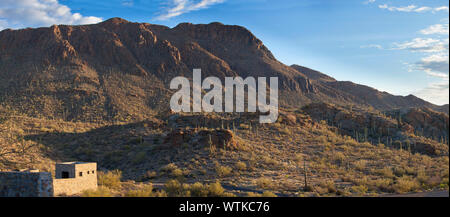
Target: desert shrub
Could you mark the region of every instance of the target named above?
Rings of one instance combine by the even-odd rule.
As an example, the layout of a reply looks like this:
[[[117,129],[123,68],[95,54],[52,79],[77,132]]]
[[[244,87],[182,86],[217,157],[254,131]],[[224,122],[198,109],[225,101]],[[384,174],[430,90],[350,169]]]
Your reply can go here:
[[[182,170],[177,168],[177,169],[172,170],[171,175],[174,177],[179,177],[183,175],[183,171]]]
[[[426,173],[424,169],[420,169],[417,173],[416,180],[417,178],[417,180],[421,185],[426,184],[426,183],[429,179],[429,177]]]
[[[122,172],[119,170],[112,170],[114,171],[102,172],[104,171],[99,171],[98,174],[98,184],[101,186],[107,187],[111,189],[119,189],[121,186],[121,182]]]
[[[406,170],[404,168],[400,167],[396,167],[394,170],[394,172],[395,176],[400,177],[404,177],[402,176],[406,175]]]
[[[265,163],[264,164],[272,166],[276,166],[278,163],[276,160],[268,156],[263,156],[261,160]]]
[[[328,193],[328,189],[320,186],[315,186],[314,191],[319,195],[323,195]]]
[[[412,179],[411,178],[407,176],[403,176],[403,177],[397,179],[395,184],[393,185],[393,189],[398,193],[405,193],[413,191],[419,188],[419,185],[417,181]]]
[[[153,188],[152,184],[147,184],[141,189],[135,190],[131,190],[125,193],[125,197],[149,197],[153,196]]]
[[[165,172],[170,173],[175,170],[179,168],[173,163],[169,163],[171,164],[168,164],[165,166],[161,168],[161,171]]]
[[[158,174],[154,171],[147,171],[141,178],[142,182],[143,180],[147,180],[154,179],[157,175]]]
[[[155,197],[167,197],[168,196],[166,192],[167,191],[161,190],[154,192],[153,195]]]
[[[265,191],[264,193],[263,191],[262,197],[276,197],[278,196],[274,193],[270,191]]]
[[[368,187],[364,185],[355,185],[357,186],[352,186],[351,188],[352,192],[357,193],[355,194],[363,195],[367,193],[368,189]]]
[[[294,158],[295,162],[299,163],[299,164],[303,162],[303,154],[299,153],[297,153]]]
[[[221,186],[220,182],[215,182],[217,183],[212,183],[208,185],[209,196],[214,197],[221,197],[226,195],[224,195],[225,189]]]
[[[186,190],[187,190],[183,184],[182,184],[177,180],[170,180],[165,183],[165,191],[167,192],[168,196],[172,197],[185,196],[189,196],[190,194],[190,192],[186,192]]]
[[[441,183],[440,186],[440,187],[444,189],[448,189],[449,185],[449,178],[443,178]]]
[[[230,175],[232,170],[232,168],[227,166],[225,166],[217,165],[215,171],[216,169],[216,174],[220,177],[224,177]]]
[[[369,185],[370,190],[378,190],[384,192],[390,192],[391,190],[390,185],[391,187],[392,181],[391,179],[382,179],[382,178],[380,179],[372,180],[370,183],[370,187]]]
[[[334,182],[332,181],[326,181],[328,182],[324,182],[320,184],[320,187],[322,187],[326,189],[327,193],[335,193],[336,191],[336,187]]]
[[[337,153],[334,153],[332,157],[334,161],[340,165],[344,163],[347,157],[346,157],[344,153],[340,152],[335,152]]]
[[[190,187],[191,196],[194,197],[207,197],[209,193],[209,191],[208,186],[206,186],[202,184],[197,182],[197,183],[192,184]]]
[[[271,188],[272,186],[272,180],[262,177],[264,178],[260,178],[255,181],[257,186],[260,188],[265,189]]]
[[[260,194],[253,192],[247,192],[246,195],[248,197],[262,197],[262,194]]]
[[[360,160],[358,161],[357,161],[353,163],[356,169],[362,171],[364,171],[366,167],[367,161],[365,160]]]
[[[391,168],[387,167],[384,168],[376,170],[376,174],[380,175],[386,178],[393,178],[395,176]]]
[[[239,161],[238,161],[235,166],[236,166],[236,169],[240,171],[245,171],[247,168],[247,164],[243,162]]]
[[[112,197],[113,195],[111,191],[111,190],[106,187],[101,186],[94,190],[86,190],[82,192],[81,196],[84,197]]]

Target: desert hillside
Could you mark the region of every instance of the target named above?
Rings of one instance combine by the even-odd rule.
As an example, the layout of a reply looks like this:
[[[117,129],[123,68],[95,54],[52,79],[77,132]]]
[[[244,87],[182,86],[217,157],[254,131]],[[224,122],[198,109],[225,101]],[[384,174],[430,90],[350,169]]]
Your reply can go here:
[[[89,192],[84,195],[133,196],[148,190],[150,185],[160,188],[158,196],[233,196],[258,196],[374,195],[443,189],[448,189],[449,167],[449,128],[448,105],[438,106],[413,96],[397,96],[348,81],[339,81],[323,73],[298,65],[288,66],[278,61],[264,44],[245,27],[225,25],[220,23],[198,24],[182,23],[173,28],[145,23],[133,23],[116,17],[98,24],[74,26],[62,25],[36,29],[4,30],[0,32],[0,170],[35,168],[51,172],[55,161],[97,161],[103,177],[114,177],[116,182],[106,182],[98,192]],[[173,92],[168,87],[171,79],[180,75],[192,77],[192,68],[201,68],[204,77],[211,75],[221,78],[228,76],[279,76],[281,106],[278,121],[273,124],[258,124],[258,114],[244,113],[211,113],[177,114],[170,112],[169,99]]]

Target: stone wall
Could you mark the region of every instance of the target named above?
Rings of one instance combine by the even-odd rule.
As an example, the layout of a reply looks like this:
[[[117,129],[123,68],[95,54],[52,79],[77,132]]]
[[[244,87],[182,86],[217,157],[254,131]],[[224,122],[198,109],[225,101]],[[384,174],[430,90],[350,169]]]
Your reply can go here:
[[[97,187],[97,180],[95,176],[95,179],[83,178],[78,178],[58,179],[54,179],[53,182],[54,196],[63,196],[67,195],[68,196],[78,194],[84,191],[85,190],[91,190],[89,189],[95,190]]]
[[[45,172],[0,172],[0,197],[49,197],[53,196],[53,186],[51,173]]]
[[[87,163],[71,162],[56,164],[56,170],[55,174],[56,178],[53,180],[54,196],[65,195],[71,195],[78,194],[85,190],[96,189],[97,187],[97,163]],[[69,172],[69,178],[60,178],[63,171]]]

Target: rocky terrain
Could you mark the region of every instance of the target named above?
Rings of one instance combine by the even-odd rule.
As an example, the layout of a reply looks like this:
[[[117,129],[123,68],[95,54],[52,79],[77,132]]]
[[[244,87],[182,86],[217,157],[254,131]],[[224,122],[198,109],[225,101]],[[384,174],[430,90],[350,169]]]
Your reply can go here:
[[[150,183],[165,185],[168,195],[195,195],[195,187],[210,188],[206,194],[215,196],[246,195],[311,196],[322,195],[343,196],[360,195],[371,196],[379,194],[448,189],[448,148],[449,130],[448,105],[438,106],[413,96],[396,96],[347,81],[339,81],[323,73],[298,65],[287,66],[277,60],[263,43],[244,27],[224,25],[220,23],[200,24],[182,23],[173,28],[145,23],[133,23],[116,17],[98,24],[77,26],[62,25],[36,29],[4,30],[0,32],[0,170],[31,168],[52,171],[54,161],[97,161],[101,171],[120,171],[122,188],[105,184],[105,188],[87,195],[103,195],[130,196],[143,189]],[[193,68],[201,68],[203,77],[250,76],[280,77],[280,116],[276,124],[258,124],[258,113],[236,113],[216,114],[212,113],[176,114],[169,111],[169,98],[174,92],[168,88],[171,79],[180,75],[191,77]],[[212,193],[218,181],[228,190],[225,194]],[[105,177],[115,175],[105,172]]]

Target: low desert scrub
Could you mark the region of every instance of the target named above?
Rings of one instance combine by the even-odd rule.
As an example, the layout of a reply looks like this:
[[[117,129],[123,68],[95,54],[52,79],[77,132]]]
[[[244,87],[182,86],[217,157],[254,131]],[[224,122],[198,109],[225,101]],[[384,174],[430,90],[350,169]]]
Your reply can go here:
[[[395,176],[391,168],[387,167],[384,167],[384,168],[376,170],[375,173],[382,176],[386,178],[393,178]]]
[[[227,166],[225,166],[217,165],[215,169],[216,170],[216,174],[220,177],[230,176],[229,175],[231,174],[232,170],[232,168]]]
[[[419,186],[418,182],[410,177],[406,176],[404,176],[402,177],[397,179],[395,184],[393,185],[393,189],[394,189],[396,193],[405,193],[409,192],[414,191],[419,188]]]
[[[98,174],[98,183],[101,187],[102,186],[112,189],[119,189],[121,186],[121,182],[122,172],[118,170],[114,170],[112,171],[105,172],[99,171]]]
[[[250,197],[277,197],[277,195],[270,191],[266,191],[261,194],[252,192],[247,192],[247,195],[245,196]]]
[[[324,188],[325,190],[326,188],[326,193],[336,193],[337,190],[336,189],[335,183],[332,181],[326,181],[328,182],[324,182],[320,184],[320,187]]]
[[[94,190],[86,190],[82,192],[81,196],[84,197],[113,197],[113,194],[110,189],[106,187],[101,186]]]
[[[357,194],[358,195],[362,196],[366,194],[368,190],[368,187],[364,185],[355,185],[357,186],[352,186],[351,189],[352,192]]]
[[[230,193],[226,192],[219,182],[208,184],[195,183],[190,185],[181,183],[177,180],[169,180],[165,185],[165,189],[168,196],[173,197],[231,197],[236,196]]]
[[[356,169],[360,171],[364,171],[366,167],[367,163],[367,161],[365,160],[361,160],[354,162],[354,165]]]
[[[239,161],[235,164],[236,169],[240,171],[244,171],[247,170],[247,164],[243,162]]]
[[[273,184],[272,186],[272,180],[271,180],[267,178],[262,177],[262,178],[257,179],[256,178],[255,183],[259,188],[264,189],[268,189],[272,188]]]
[[[135,190],[131,190],[127,192],[126,191],[125,197],[150,197],[154,196],[153,193],[153,188],[152,184],[147,184],[141,189]]]

